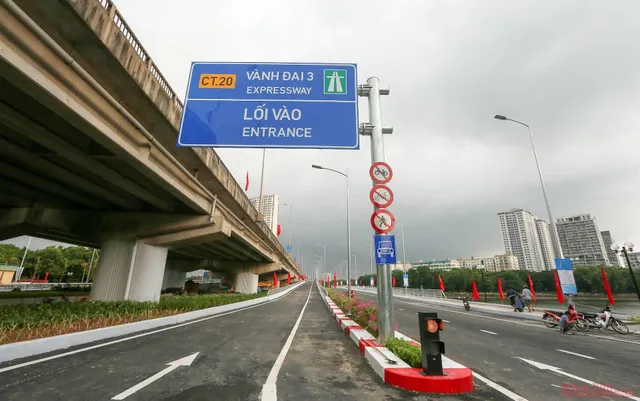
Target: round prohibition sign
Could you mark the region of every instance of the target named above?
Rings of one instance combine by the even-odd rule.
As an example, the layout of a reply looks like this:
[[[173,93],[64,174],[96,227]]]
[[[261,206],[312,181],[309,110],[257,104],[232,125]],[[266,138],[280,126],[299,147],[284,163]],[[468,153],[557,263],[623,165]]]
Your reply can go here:
[[[391,168],[387,163],[383,162],[374,162],[370,168],[369,174],[371,179],[377,184],[385,184],[392,180],[393,172]]]
[[[371,189],[370,194],[370,199],[373,205],[379,208],[386,208],[390,206],[393,202],[394,198],[394,194],[390,188],[384,185],[376,185]]]
[[[381,209],[374,211],[371,217],[371,223],[372,227],[377,233],[384,234],[388,233],[392,231],[395,225],[395,218],[391,212],[385,209]]]

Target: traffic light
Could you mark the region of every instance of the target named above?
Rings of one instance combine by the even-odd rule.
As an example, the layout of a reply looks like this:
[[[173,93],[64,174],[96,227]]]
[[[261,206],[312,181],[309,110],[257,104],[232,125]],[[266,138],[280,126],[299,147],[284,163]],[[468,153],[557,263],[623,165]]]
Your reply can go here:
[[[423,370],[426,375],[444,375],[441,356],[445,353],[445,346],[443,341],[440,341],[439,333],[444,330],[444,322],[437,317],[437,313],[429,312],[420,312],[418,314],[422,356],[422,364]]]

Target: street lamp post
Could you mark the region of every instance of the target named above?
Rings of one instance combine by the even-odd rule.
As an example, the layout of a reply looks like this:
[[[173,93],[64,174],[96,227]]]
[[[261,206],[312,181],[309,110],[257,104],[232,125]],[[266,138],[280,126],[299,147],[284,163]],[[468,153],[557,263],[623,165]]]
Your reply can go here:
[[[368,245],[370,249],[370,253],[369,251],[370,257],[370,273],[372,277],[373,275],[373,244],[369,243],[365,243],[365,245]]]
[[[325,272],[327,271],[326,268],[326,245],[320,244],[315,244],[313,245],[319,247],[323,248],[323,258],[322,256],[323,264],[323,268]]]
[[[493,118],[504,121],[510,121],[521,125],[527,127],[535,160],[540,181],[550,224],[552,239],[553,241],[554,251],[558,258],[563,259],[563,252],[560,243],[555,223],[548,200],[545,186],[538,158],[533,139],[531,129],[529,125],[519,121],[511,119],[501,115],[497,115]]]
[[[347,271],[347,287],[348,299],[352,298],[351,297],[351,243],[350,209],[349,188],[349,184],[348,169],[344,173],[336,170],[324,167],[317,165],[312,165],[312,168],[330,171],[341,175],[345,177],[346,181],[346,206],[347,228],[347,254],[348,258]],[[350,314],[350,310],[348,310],[348,314]]]
[[[486,304],[487,302],[487,294],[485,280],[484,276],[484,272],[485,266],[483,265],[478,265],[477,268],[481,271],[482,287],[483,285],[484,298]]]
[[[290,217],[289,222],[289,233],[288,248],[287,250],[289,251],[290,255],[292,255],[292,251],[291,253],[292,247],[292,205],[290,204],[284,203],[283,205],[288,207],[289,209],[289,213]]]
[[[639,301],[640,301],[640,290],[637,283],[633,270],[630,259],[627,252],[633,252],[634,244],[628,240],[622,247],[615,243],[610,245],[610,248],[617,253],[622,252],[625,256],[632,280],[634,284]]]

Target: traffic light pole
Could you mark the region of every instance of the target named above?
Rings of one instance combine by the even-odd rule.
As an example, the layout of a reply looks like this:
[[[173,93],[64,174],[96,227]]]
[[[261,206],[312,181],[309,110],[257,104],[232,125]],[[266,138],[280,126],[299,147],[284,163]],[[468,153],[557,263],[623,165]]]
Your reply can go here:
[[[367,85],[360,85],[359,90],[359,95],[368,97],[369,111],[369,124],[361,124],[361,128],[362,134],[371,134],[371,163],[385,161],[384,150],[383,131],[381,113],[380,96],[389,94],[389,89],[380,89],[379,84],[379,79],[376,77],[372,77],[367,80]],[[378,324],[379,342],[384,345],[387,340],[395,337],[392,284],[391,265],[387,264],[376,264],[377,280],[378,310]],[[385,133],[393,131],[389,129],[384,129]],[[374,205],[374,211],[378,209]]]

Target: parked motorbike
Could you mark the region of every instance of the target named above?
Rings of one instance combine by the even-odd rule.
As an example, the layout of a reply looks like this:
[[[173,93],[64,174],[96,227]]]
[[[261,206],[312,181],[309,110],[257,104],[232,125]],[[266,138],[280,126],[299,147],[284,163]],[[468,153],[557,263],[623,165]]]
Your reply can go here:
[[[467,297],[463,297],[462,299],[464,308],[467,311],[471,310],[470,309],[470,305]]]
[[[615,318],[612,314],[608,304],[604,307],[599,314],[590,314],[586,317],[590,327],[598,328],[598,330],[605,329],[612,327],[614,331],[625,335],[629,333],[628,327],[619,319]]]
[[[575,327],[578,331],[585,332],[589,331],[589,324],[587,320],[583,314],[576,312],[574,308],[570,306],[569,309],[569,318],[567,324],[566,331],[570,330]],[[542,318],[546,326],[550,328],[555,328],[559,323],[561,317],[563,313],[559,313],[555,311],[545,310]]]

